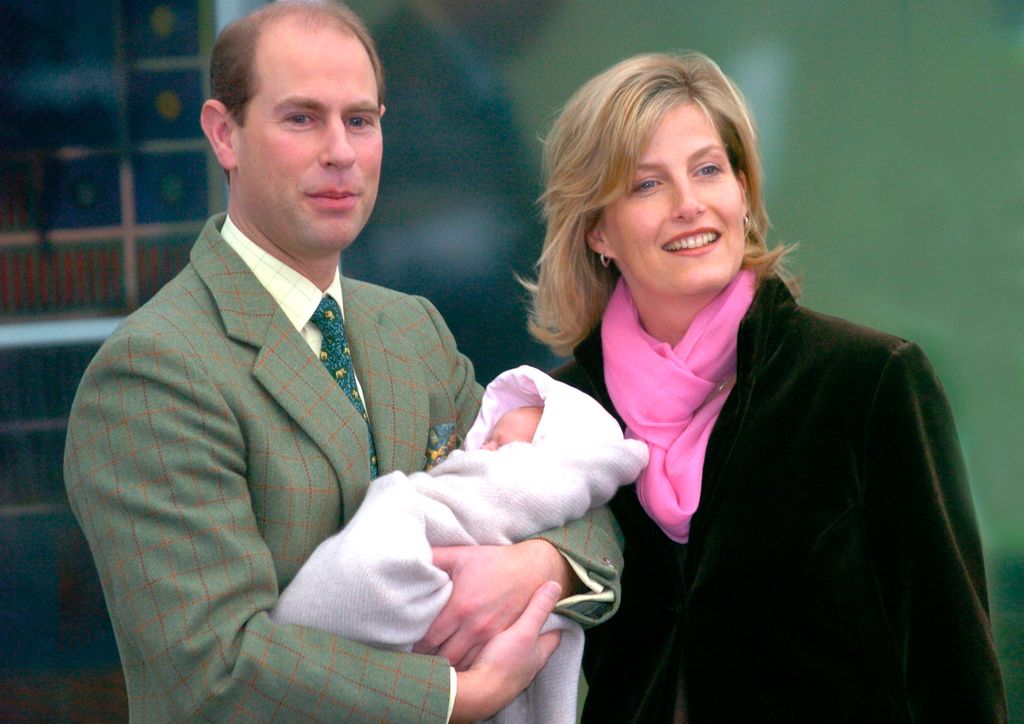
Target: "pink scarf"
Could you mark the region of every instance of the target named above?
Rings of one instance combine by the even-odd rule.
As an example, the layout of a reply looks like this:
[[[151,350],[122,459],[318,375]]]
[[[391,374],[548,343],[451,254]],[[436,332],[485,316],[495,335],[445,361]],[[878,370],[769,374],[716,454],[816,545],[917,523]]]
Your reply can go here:
[[[620,278],[602,318],[602,336],[605,380],[611,400],[627,426],[627,435],[645,441],[650,448],[650,463],[638,481],[637,490],[641,505],[671,539],[685,543],[689,536],[690,521],[699,503],[705,454],[709,436],[728,395],[716,394],[735,372],[738,328],[754,297],[755,273],[742,270],[731,283],[696,316],[681,341],[673,348],[644,332],[627,285]]]

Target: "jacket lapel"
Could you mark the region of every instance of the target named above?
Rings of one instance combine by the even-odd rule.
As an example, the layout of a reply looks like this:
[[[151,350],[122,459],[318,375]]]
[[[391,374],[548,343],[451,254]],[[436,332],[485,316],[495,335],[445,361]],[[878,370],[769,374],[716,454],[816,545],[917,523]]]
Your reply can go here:
[[[220,236],[219,230],[224,216],[217,216],[208,222],[192,251],[191,262],[213,296],[229,337],[255,348],[256,352],[251,371],[254,378],[323,452],[333,466],[342,485],[343,509],[346,518],[353,514],[369,482],[368,462],[362,475],[354,475],[352,460],[368,459],[368,442],[365,423],[340,388],[330,377],[281,309],[244,263]]]
[[[412,363],[417,353],[406,344],[400,325],[387,314],[389,295],[372,286],[342,277],[346,329],[353,355],[353,362],[363,390],[375,442],[381,474],[395,470],[416,471],[423,469],[426,442],[430,423],[429,381],[422,378],[421,367]]]

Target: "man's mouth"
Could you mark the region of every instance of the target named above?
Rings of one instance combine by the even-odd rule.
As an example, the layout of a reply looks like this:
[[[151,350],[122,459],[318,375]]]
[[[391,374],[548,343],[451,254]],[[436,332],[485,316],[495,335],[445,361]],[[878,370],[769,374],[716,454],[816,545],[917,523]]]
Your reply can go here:
[[[354,192],[341,190],[323,190],[310,193],[308,195],[315,198],[334,199],[341,199],[355,195]]]

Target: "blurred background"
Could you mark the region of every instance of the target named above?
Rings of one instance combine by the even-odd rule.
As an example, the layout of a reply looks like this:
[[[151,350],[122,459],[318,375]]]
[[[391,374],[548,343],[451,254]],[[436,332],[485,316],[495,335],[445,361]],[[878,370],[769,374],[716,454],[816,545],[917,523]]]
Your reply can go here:
[[[1013,721],[1024,721],[1024,249],[1024,0],[868,0],[857,4],[801,0],[649,0],[641,5],[607,0],[351,0],[375,32],[387,76],[384,170],[378,207],[364,234],[343,257],[344,273],[428,296],[438,305],[484,384],[503,368],[526,362],[545,368],[558,361],[526,337],[523,294],[512,275],[529,274],[543,239],[534,201],[540,189],[540,140],[568,96],[586,79],[624,57],[643,51],[696,49],[710,54],[748,95],[761,128],[773,242],[800,245],[790,264],[803,278],[804,304],[919,341],[934,362],[955,409],[986,548],[995,629]],[[206,92],[206,63],[216,29],[261,2],[241,0],[0,0],[0,720],[117,721],[127,715],[115,644],[90,554],[66,504],[61,469],[66,417],[80,375],[106,334],[182,267],[204,218],[225,208],[224,184],[198,127],[198,111]]]

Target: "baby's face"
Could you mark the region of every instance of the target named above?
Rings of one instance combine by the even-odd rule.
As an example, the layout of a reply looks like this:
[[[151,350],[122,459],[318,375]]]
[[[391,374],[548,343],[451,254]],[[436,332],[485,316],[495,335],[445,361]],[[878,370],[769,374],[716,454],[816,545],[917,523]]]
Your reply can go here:
[[[482,445],[480,449],[493,450],[512,442],[531,442],[535,433],[542,415],[543,408],[538,406],[527,406],[513,409],[506,413],[497,421],[492,429],[487,441]]]

